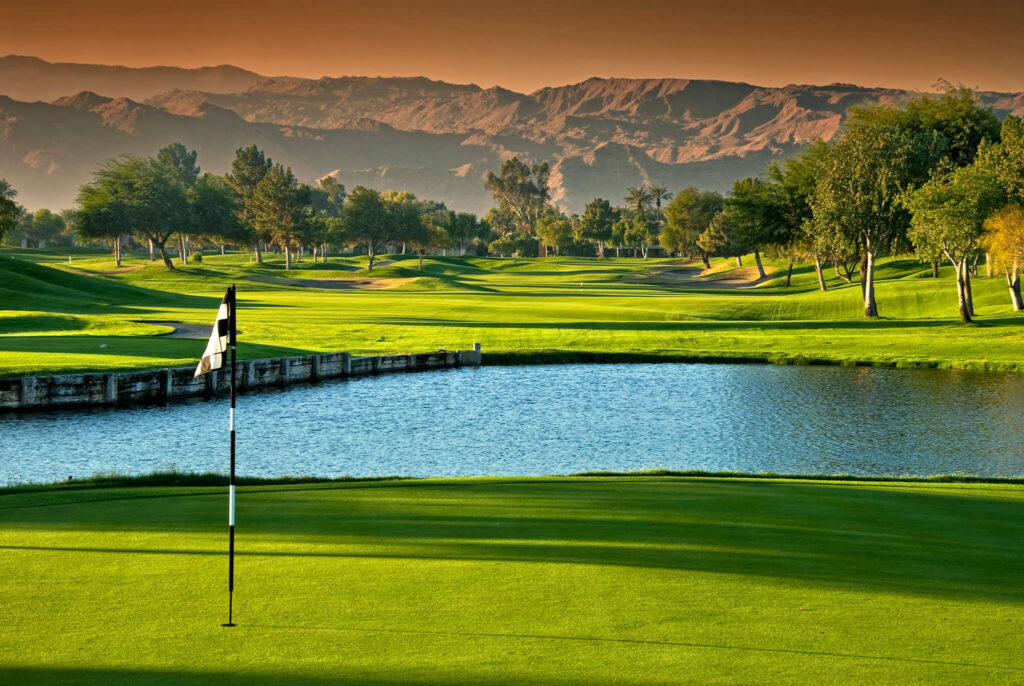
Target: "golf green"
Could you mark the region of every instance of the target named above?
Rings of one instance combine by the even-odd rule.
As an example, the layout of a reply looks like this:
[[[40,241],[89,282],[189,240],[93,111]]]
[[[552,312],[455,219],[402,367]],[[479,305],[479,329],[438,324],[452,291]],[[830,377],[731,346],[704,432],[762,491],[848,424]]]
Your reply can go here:
[[[6,492],[0,498],[0,684],[222,683],[255,686],[284,683],[422,684],[895,683],[1024,683],[1024,486],[1009,485],[636,477],[442,480],[242,487],[238,496],[237,628],[220,628],[226,617],[226,497],[224,488],[152,487]]]

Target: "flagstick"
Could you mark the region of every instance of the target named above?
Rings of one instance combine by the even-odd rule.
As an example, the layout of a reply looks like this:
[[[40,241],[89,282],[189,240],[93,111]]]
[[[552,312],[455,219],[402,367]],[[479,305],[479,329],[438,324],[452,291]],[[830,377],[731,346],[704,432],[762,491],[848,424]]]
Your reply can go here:
[[[229,494],[229,613],[228,622],[221,626],[228,627],[234,627],[232,612],[233,608],[235,521],[235,420],[236,394],[236,303],[235,284],[231,288],[228,322],[230,353],[230,459]]]

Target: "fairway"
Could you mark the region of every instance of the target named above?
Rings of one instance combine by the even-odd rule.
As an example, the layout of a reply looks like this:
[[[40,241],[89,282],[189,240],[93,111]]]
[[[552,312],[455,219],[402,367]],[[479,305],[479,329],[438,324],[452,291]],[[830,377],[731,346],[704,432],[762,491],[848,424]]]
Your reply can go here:
[[[737,271],[732,260],[716,260],[707,275],[697,263],[671,259],[595,258],[508,259],[465,257],[428,257],[421,273],[413,256],[392,254],[370,273],[364,256],[330,257],[325,264],[304,260],[287,273],[281,256],[267,255],[265,265],[251,264],[248,254],[212,255],[172,272],[138,257],[130,257],[116,270],[110,257],[78,253],[73,260],[55,251],[0,249],[0,376],[143,369],[192,365],[204,348],[201,340],[166,337],[173,329],[144,322],[181,322],[208,326],[227,284],[239,284],[240,357],[249,359],[344,351],[359,355],[398,354],[483,345],[484,363],[673,360],[805,362],[1024,371],[1024,317],[1011,311],[1003,278],[979,278],[973,280],[978,323],[966,327],[958,322],[952,268],[944,268],[940,279],[931,279],[929,266],[910,258],[882,260],[876,275],[881,320],[864,319],[859,282],[847,285],[828,270],[830,291],[820,293],[812,265],[797,265],[791,287],[784,287],[784,262],[769,263],[769,278],[752,282],[750,266]]]
[[[1007,484],[870,483],[635,477],[616,478],[479,479],[246,487],[239,492],[236,629],[226,629],[226,500],[223,488],[128,488],[0,494],[0,682],[14,684],[226,683],[259,686],[281,683],[425,684],[884,683],[1021,683],[1024,679],[1020,640],[1024,626],[1024,487]]]

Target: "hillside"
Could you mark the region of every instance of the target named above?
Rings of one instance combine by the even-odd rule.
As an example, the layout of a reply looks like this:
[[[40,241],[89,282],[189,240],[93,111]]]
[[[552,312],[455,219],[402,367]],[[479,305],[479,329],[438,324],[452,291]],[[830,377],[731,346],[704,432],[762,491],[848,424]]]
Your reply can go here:
[[[176,139],[199,150],[201,165],[210,172],[225,172],[236,148],[254,143],[308,181],[332,173],[344,184],[407,189],[421,196],[443,200],[455,209],[483,212],[492,203],[481,179],[511,156],[552,162],[552,199],[572,212],[597,195],[617,201],[627,186],[657,182],[676,189],[690,184],[725,191],[736,178],[761,173],[768,161],[789,156],[814,139],[832,139],[850,107],[870,100],[897,104],[915,95],[911,92],[843,84],[764,87],[742,83],[677,79],[590,79],[576,84],[545,88],[530,94],[416,78],[347,77],[312,79],[264,77],[228,66],[196,70],[52,65],[33,58],[0,58],[0,123],[0,174],[19,190],[19,200],[28,207],[69,207],[78,188],[101,160],[125,153],[148,154]],[[1024,94],[980,93],[983,100],[1001,115],[1024,113]],[[23,102],[28,93],[61,93],[48,104]]]
[[[50,63],[35,57],[16,55],[0,56],[0,93],[16,99],[28,101],[50,101],[70,93],[87,90],[113,97],[121,96],[139,100],[176,88],[197,89],[214,93],[239,91],[249,87],[262,77],[252,72],[229,65],[224,65],[194,69],[167,66],[132,68],[120,66],[68,63]]]

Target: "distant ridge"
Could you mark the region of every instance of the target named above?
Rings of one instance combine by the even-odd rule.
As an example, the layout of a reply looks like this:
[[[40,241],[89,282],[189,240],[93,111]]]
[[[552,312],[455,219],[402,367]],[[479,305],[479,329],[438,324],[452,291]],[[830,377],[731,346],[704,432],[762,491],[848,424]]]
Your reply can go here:
[[[166,66],[135,68],[123,66],[48,62],[35,57],[15,55],[0,56],[0,92],[18,100],[29,101],[50,101],[65,95],[85,90],[109,97],[125,96],[140,101],[175,88],[202,90],[213,93],[229,93],[247,89],[263,77],[255,73],[230,65],[222,65],[190,69]]]
[[[225,173],[236,148],[254,143],[308,181],[331,174],[344,184],[403,189],[445,202],[455,209],[482,212],[492,203],[481,179],[511,156],[550,162],[552,199],[566,210],[578,212],[594,196],[619,202],[627,186],[657,182],[675,190],[690,185],[726,191],[736,178],[760,174],[769,161],[786,158],[816,139],[830,140],[839,131],[848,108],[868,101],[899,104],[916,95],[910,91],[835,83],[823,86],[800,84],[771,88],[746,83],[676,78],[596,78],[525,94],[498,87],[448,83],[423,77],[266,77],[228,65],[195,69],[156,67],[141,69],[97,65],[53,64],[31,57],[0,57],[0,174],[18,189],[20,202],[30,207],[68,208],[78,188],[102,160],[125,153],[148,154],[175,140],[197,149],[204,170]],[[1001,116],[1024,113],[1024,93],[978,93]]]

